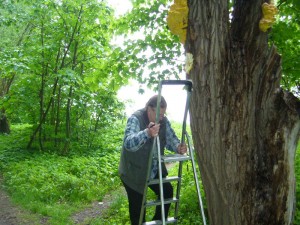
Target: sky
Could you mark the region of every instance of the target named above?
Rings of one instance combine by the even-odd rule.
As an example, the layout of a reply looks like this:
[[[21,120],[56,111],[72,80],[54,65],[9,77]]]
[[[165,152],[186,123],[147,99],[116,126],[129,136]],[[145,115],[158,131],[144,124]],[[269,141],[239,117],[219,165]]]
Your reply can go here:
[[[112,6],[115,10],[115,14],[118,16],[124,14],[132,8],[132,5],[130,1],[128,0],[107,0],[108,4]]]
[[[186,92],[181,85],[163,85],[162,90],[162,95],[167,102],[167,109],[166,113],[169,120],[173,121],[182,122],[183,120],[185,106],[187,93]],[[126,105],[126,113],[128,117],[135,111],[144,107],[146,103],[153,95],[158,94],[158,92],[155,92],[149,89],[145,89],[145,94],[139,94],[138,92],[139,88],[139,84],[135,81],[131,81],[131,82],[128,86],[122,87],[118,93],[118,99],[122,100]]]
[[[153,91],[149,89],[145,86],[141,86],[144,88],[145,92],[144,94],[139,94],[138,91],[140,86],[137,82],[132,80],[127,86],[121,88],[118,94],[118,99],[125,102],[126,108],[126,115],[129,116],[137,110],[143,108],[150,97],[158,93]],[[184,111],[186,102],[186,92],[183,88],[183,86],[179,86],[175,85],[175,86],[164,85],[162,89],[162,96],[166,99],[168,107],[167,108],[167,117],[172,121],[183,122]],[[123,14],[130,10],[132,6],[129,0],[109,0],[108,2],[115,10],[116,15],[118,16]]]

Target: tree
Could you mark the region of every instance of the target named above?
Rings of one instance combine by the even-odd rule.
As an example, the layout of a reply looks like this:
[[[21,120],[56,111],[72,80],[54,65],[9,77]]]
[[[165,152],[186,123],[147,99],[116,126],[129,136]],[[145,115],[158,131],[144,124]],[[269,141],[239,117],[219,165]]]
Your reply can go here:
[[[5,93],[0,95],[1,105],[5,110],[8,118],[13,122],[20,122],[33,124],[33,132],[27,147],[31,148],[36,147],[42,150],[51,146],[57,151],[66,154],[71,148],[71,142],[76,141],[81,146],[90,147],[96,134],[90,136],[91,132],[107,126],[121,115],[122,106],[116,99],[116,92],[121,85],[127,82],[129,69],[125,69],[126,54],[118,54],[121,50],[110,43],[113,35],[113,12],[104,1],[67,1],[56,1],[50,0],[34,1],[23,0],[19,1],[7,1],[1,2],[3,15],[0,16],[1,33],[6,34],[0,46],[3,53],[0,57],[0,81],[9,81],[9,88],[5,88]],[[22,40],[17,46],[14,41],[15,36]],[[120,67],[124,68],[122,73],[118,72]]]
[[[281,72],[281,59],[274,45],[268,46],[268,32],[260,31],[259,24],[262,15],[262,4],[266,1],[260,0],[249,1],[235,0],[231,9],[226,0],[218,1],[202,1],[190,0],[188,4],[189,10],[187,37],[185,44],[186,53],[192,55],[193,65],[187,77],[193,80],[194,88],[191,104],[191,126],[195,148],[196,148],[203,182],[206,195],[210,224],[292,224],[295,196],[294,156],[300,130],[299,109],[299,100],[290,93],[280,88]]]
[[[21,57],[22,53],[19,47],[23,41],[24,35],[28,30],[30,26],[26,26],[22,23],[22,19],[16,21],[16,16],[22,12],[26,11],[26,7],[21,4],[12,4],[8,2],[0,2],[0,26],[1,40],[0,47],[1,51],[0,62],[0,104],[0,133],[10,133],[10,128],[9,121],[6,114],[6,108],[4,103],[7,102],[6,96],[9,92],[9,91],[17,73],[22,71],[24,69],[24,65],[21,60],[16,59]]]

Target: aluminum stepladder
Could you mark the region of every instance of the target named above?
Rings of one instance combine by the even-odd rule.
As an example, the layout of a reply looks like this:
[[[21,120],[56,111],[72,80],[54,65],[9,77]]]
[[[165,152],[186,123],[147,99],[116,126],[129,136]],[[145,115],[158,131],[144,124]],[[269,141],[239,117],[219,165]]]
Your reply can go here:
[[[143,200],[140,215],[139,224],[147,225],[162,224],[177,224],[178,220],[178,217],[180,194],[183,162],[190,160],[192,164],[193,173],[198,197],[199,207],[200,208],[203,222],[204,225],[206,225],[206,221],[204,211],[196,169],[191,139],[186,130],[186,121],[189,109],[189,106],[192,89],[192,82],[189,80],[163,80],[159,82],[158,91],[158,95],[156,111],[156,123],[160,122],[159,121],[160,110],[161,94],[163,85],[184,85],[187,92],[186,102],[182,127],[181,143],[185,143],[185,138],[187,141],[187,145],[188,151],[186,155],[177,154],[165,155],[161,155],[159,136],[156,137],[155,136],[148,163],[148,167],[145,190],[144,191]],[[161,221],[155,221],[143,222],[144,211],[147,207],[152,206],[156,206],[161,205]],[[178,176],[162,178],[162,162],[179,162]],[[163,183],[170,182],[174,182],[177,181],[176,196],[171,199],[164,199],[163,188]],[[151,201],[147,202],[147,196],[148,186],[152,184],[159,184],[160,195],[160,199],[155,201]],[[175,210],[174,217],[170,217],[165,220],[165,215],[164,204],[168,204],[171,203],[175,203]],[[151,179],[150,177],[153,160],[157,160],[158,164],[158,179]]]

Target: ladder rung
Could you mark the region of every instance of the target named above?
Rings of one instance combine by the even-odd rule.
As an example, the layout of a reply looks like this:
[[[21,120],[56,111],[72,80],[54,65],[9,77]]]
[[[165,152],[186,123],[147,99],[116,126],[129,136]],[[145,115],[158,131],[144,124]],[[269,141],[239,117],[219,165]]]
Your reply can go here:
[[[148,206],[152,206],[161,205],[161,203],[160,199],[158,200],[150,201],[145,203],[146,208]],[[175,197],[172,198],[164,199],[164,204],[170,204],[168,203],[178,202],[178,199]]]
[[[143,223],[141,224],[144,225],[155,225],[162,224],[162,221],[160,220],[154,220],[156,221],[151,221]],[[166,224],[175,223],[177,222],[177,219],[173,218],[175,217],[171,217],[166,219]]]
[[[162,161],[165,162],[183,161],[191,160],[191,157],[189,155],[173,154],[169,154],[171,155],[166,155],[162,156]]]
[[[181,178],[177,176],[172,176],[174,177],[167,177],[162,179],[162,183],[177,181],[179,181]],[[153,179],[149,181],[148,184],[149,185],[155,184],[159,184],[159,179]]]

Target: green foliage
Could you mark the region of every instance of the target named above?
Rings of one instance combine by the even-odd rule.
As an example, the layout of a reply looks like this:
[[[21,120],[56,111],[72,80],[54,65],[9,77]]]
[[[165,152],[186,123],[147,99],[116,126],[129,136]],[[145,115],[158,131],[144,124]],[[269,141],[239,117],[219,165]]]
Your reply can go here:
[[[125,38],[124,51],[133,54],[136,64],[131,65],[138,72],[132,76],[141,83],[145,83],[150,87],[155,87],[159,80],[177,77],[178,78],[180,73],[183,71],[183,61],[179,59],[183,54],[182,46],[179,42],[177,37],[171,34],[166,24],[166,20],[168,11],[168,7],[172,1],[147,1],[139,0],[133,2],[133,10],[116,21],[118,27],[117,34],[121,34]]]
[[[28,196],[27,202],[31,203],[35,201],[39,202],[43,202],[47,204],[52,204],[58,202],[88,202],[97,198],[101,199],[106,192],[108,192],[108,187],[113,184],[117,175],[116,168],[113,168],[113,161],[116,159],[110,155],[103,157],[89,157],[67,158],[63,158],[56,155],[42,154],[44,155],[36,155],[33,157],[20,162],[13,163],[6,169],[11,172],[4,173],[4,177],[7,186],[11,187],[9,191],[11,192],[14,198],[19,199],[23,196]],[[108,185],[107,187],[101,187],[102,182]]]
[[[182,180],[180,204],[179,217],[179,224],[203,224],[203,221],[202,216],[200,212],[198,199],[195,182],[194,179],[192,170],[192,166],[191,162],[185,162],[183,165],[183,173]],[[198,177],[201,195],[202,203],[203,201],[204,210],[206,211],[207,207],[206,208],[205,196],[201,180],[200,174],[198,173]],[[176,175],[178,170],[178,166],[175,166],[170,172],[170,174]],[[206,222],[207,220],[207,211],[206,213],[205,211],[206,217]]]
[[[102,1],[89,1],[83,0],[58,2],[45,0],[30,2],[30,8],[27,0],[1,3],[4,7],[0,9],[6,17],[0,15],[0,30],[4,40],[0,45],[1,52],[0,59],[0,78],[5,87],[0,96],[0,103],[10,121],[14,123],[18,122],[35,124],[32,139],[36,138],[37,148],[45,150],[50,142],[56,147],[60,148],[62,152],[66,152],[66,143],[80,140],[81,144],[90,147],[95,138],[95,131],[109,125],[123,116],[122,110],[124,106],[116,99],[116,92],[128,79],[128,74],[120,73],[121,68],[128,62],[120,60],[111,43],[114,28],[112,23],[114,16],[112,10]],[[5,34],[8,30],[12,32],[11,38]],[[24,6],[24,11],[20,10]]]
[[[282,71],[283,75],[281,85],[286,89],[291,90],[299,94],[300,92],[300,79],[299,74],[300,66],[299,62],[300,52],[300,47],[299,43],[300,37],[300,29],[299,10],[300,12],[299,1],[278,1],[279,14],[277,20],[277,21],[274,25],[270,34],[270,41],[276,45],[280,54],[282,55]]]
[[[105,147],[99,149],[74,151],[70,156],[62,156],[52,153],[26,151],[25,148],[30,129],[29,125],[26,126],[12,126],[12,130],[11,135],[1,135],[0,162],[0,170],[3,175],[5,188],[16,202],[32,212],[52,218],[51,224],[67,224],[72,213],[86,205],[92,201],[101,201],[106,193],[110,192],[112,187],[116,188],[120,186],[120,181],[118,177],[117,172],[120,149],[124,127],[122,125],[98,134],[100,138],[107,141],[107,143],[102,143]]]
[[[31,155],[28,151],[24,150],[24,147],[28,141],[31,132],[30,131],[32,125],[28,124],[15,124],[17,125],[13,125],[13,129],[12,129],[10,134],[9,135],[5,134],[0,135],[0,173],[4,170],[12,163],[24,160],[24,158],[29,157]]]

